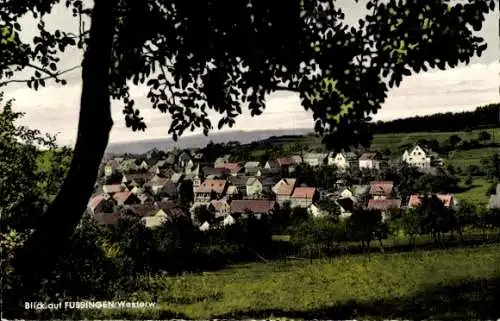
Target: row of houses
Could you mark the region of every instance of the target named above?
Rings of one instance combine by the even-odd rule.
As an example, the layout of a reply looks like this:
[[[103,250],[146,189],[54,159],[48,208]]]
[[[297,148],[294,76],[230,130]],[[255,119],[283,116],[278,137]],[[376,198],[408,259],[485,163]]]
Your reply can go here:
[[[205,206],[227,225],[247,212],[254,212],[257,216],[268,215],[287,202],[293,207],[306,208],[311,215],[320,216],[324,214],[317,205],[325,193],[316,187],[299,185],[295,178],[279,177],[284,173],[293,171],[297,165],[304,163],[312,166],[335,165],[340,171],[352,167],[379,169],[383,161],[379,152],[363,153],[359,158],[353,153],[310,153],[279,158],[265,162],[251,161],[241,163],[231,162],[230,155],[221,156],[211,165],[203,162],[203,154],[195,151],[180,151],[176,153],[169,153],[160,159],[148,158],[139,160],[131,158],[114,158],[104,165],[103,178],[119,177],[119,180],[97,185],[95,193],[89,204],[89,212],[101,219],[100,213],[113,214],[105,217],[118,217],[113,209],[120,207],[149,214],[141,216],[147,226],[154,226],[159,224],[172,214],[163,208],[161,204],[175,204],[171,201],[177,199],[184,181],[192,183],[193,200],[191,207],[191,215],[198,206]],[[373,182],[369,185],[341,188],[335,193],[326,193],[326,197],[333,197],[340,208],[343,218],[352,212],[353,207],[368,198],[367,204],[361,204],[370,208],[386,211],[390,208],[401,208],[401,202],[393,194],[393,182]],[[411,151],[406,151],[402,158],[409,163],[419,160],[414,165],[423,167],[435,164],[426,160],[432,159],[429,152],[417,145]],[[149,222],[147,217],[160,217]]]

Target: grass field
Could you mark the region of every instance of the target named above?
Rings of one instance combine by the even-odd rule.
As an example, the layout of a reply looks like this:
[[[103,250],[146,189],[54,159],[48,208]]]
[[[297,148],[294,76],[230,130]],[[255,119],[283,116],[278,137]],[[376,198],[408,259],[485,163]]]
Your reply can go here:
[[[460,193],[455,194],[458,200],[465,200],[473,203],[477,205],[486,205],[488,202],[488,196],[486,196],[487,191],[491,183],[486,180],[487,179],[481,178],[475,178],[473,181],[472,188]]]
[[[276,262],[239,265],[222,271],[176,277],[150,278],[148,291],[133,297],[139,300],[151,301],[153,291],[160,305],[151,310],[134,310],[129,316],[155,318],[168,315],[192,319],[227,318],[268,318],[285,317],[299,319],[395,318],[416,319],[428,318],[439,319],[492,319],[500,316],[500,245],[486,245],[472,248],[428,251],[367,256],[357,255],[341,257],[333,260],[297,261],[285,264]],[[107,311],[106,318],[117,316],[111,311]],[[126,317],[123,310],[118,316]]]

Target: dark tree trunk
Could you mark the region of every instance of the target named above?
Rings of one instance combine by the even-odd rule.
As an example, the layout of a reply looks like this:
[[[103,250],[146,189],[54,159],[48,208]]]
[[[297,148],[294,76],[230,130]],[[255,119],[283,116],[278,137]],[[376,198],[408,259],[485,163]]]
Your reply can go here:
[[[53,270],[58,259],[80,221],[92,193],[100,165],[109,140],[109,133],[113,125],[110,108],[109,85],[109,70],[111,65],[112,39],[114,24],[112,17],[116,0],[95,0],[92,16],[89,42],[82,64],[82,88],[78,132],[72,161],[66,178],[57,196],[32,233],[25,244],[16,255],[14,262],[15,271],[21,278],[21,284],[11,297],[12,309],[19,309],[23,303],[19,299],[25,301],[29,295],[40,289],[40,279],[48,277]]]

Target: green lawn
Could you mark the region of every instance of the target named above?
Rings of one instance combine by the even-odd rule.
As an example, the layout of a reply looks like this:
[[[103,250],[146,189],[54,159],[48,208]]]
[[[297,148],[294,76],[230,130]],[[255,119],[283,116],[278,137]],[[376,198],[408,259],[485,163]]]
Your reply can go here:
[[[371,259],[361,255],[340,257],[331,261],[316,260],[311,264],[308,260],[286,263],[256,263],[236,266],[221,271],[178,277],[151,278],[149,290],[135,296],[136,300],[150,301],[155,291],[159,307],[149,311],[130,310],[130,316],[148,318],[176,314],[182,318],[198,319],[221,318],[267,318],[286,317],[304,319],[400,318],[411,319],[423,318],[446,319],[491,319],[499,316],[500,288],[500,245],[487,245],[472,248],[371,255]],[[111,311],[107,311],[105,318],[116,317]],[[125,317],[123,310],[118,316]]]
[[[457,193],[456,196],[458,200],[465,200],[476,204],[477,205],[486,205],[488,202],[488,196],[486,196],[486,192],[491,184],[490,182],[483,178],[475,178],[473,181],[472,188],[461,193]]]

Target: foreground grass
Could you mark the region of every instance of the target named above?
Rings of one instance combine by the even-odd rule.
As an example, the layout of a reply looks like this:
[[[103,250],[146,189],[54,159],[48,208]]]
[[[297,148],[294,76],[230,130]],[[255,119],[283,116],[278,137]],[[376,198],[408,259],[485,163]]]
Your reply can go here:
[[[416,319],[427,318],[448,319],[495,318],[499,316],[500,288],[500,245],[490,245],[463,249],[428,251],[366,256],[346,256],[331,260],[298,261],[287,263],[258,263],[236,266],[221,271],[178,277],[155,277],[147,280],[149,290],[133,295],[134,299],[151,300],[155,297],[159,305],[151,311],[128,310],[130,317],[156,317],[168,314],[193,319],[226,318],[243,318],[247,317],[264,318],[286,317],[311,319],[316,318],[340,319],[345,318],[397,318]],[[105,317],[127,316],[122,313],[116,314],[111,311],[106,311]]]

